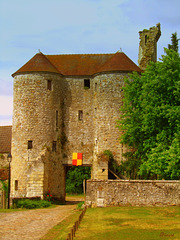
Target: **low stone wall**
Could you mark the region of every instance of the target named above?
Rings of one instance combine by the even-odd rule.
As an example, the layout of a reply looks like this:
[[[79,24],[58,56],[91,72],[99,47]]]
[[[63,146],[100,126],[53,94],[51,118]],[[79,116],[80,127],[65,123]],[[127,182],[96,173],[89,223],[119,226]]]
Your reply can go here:
[[[119,206],[124,206],[128,205],[137,206],[163,206],[180,205],[180,181],[155,180],[87,180],[86,195],[86,204],[91,205],[94,207]]]

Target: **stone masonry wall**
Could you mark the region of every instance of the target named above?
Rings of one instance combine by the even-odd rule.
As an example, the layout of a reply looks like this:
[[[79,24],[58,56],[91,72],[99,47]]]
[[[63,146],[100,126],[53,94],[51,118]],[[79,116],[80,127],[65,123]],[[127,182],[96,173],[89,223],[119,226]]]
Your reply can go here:
[[[163,181],[153,180],[155,181],[147,180],[88,180],[87,183],[86,200],[86,204],[90,204],[94,207],[119,206],[131,205],[134,206],[161,206],[165,205],[169,206],[174,205],[180,205],[180,181],[169,181],[161,180]]]
[[[12,141],[12,166],[11,197],[34,197],[38,196],[43,197],[43,194],[47,192],[50,188],[52,194],[60,198],[65,197],[64,188],[64,177],[61,154],[61,147],[57,143],[56,152],[52,152],[52,147],[53,141],[58,141],[61,136],[62,103],[61,75],[42,73],[38,73],[36,74],[24,74],[15,76],[14,83],[14,103],[13,118]],[[32,141],[33,148],[28,150],[28,141]],[[51,81],[51,89],[48,89],[48,81]],[[56,112],[58,112],[57,116],[56,118]],[[58,121],[56,120],[58,116]]]
[[[120,115],[120,107],[122,103],[122,88],[124,84],[124,77],[128,77],[128,73],[108,73],[104,74],[99,74],[90,79],[90,88],[84,88],[84,80],[88,77],[76,78],[65,78],[63,82],[64,95],[63,110],[63,130],[65,137],[65,142],[63,148],[63,163],[68,165],[72,164],[72,152],[83,152],[83,164],[92,166],[92,179],[108,179],[108,166],[107,162],[100,161],[100,156],[105,150],[109,150],[113,152],[115,159],[119,162],[123,160],[123,148],[119,142],[120,132],[116,125]],[[79,121],[78,116],[79,109],[83,111],[83,119]]]
[[[128,73],[115,73],[98,74],[92,77],[64,77],[59,74],[41,73],[28,73],[15,76],[14,81],[14,105],[13,118],[12,141],[12,173],[11,198],[44,196],[50,189],[52,196],[63,200],[65,197],[65,171],[64,166],[68,165],[72,165],[72,152],[83,152],[83,165],[92,166],[92,179],[108,179],[108,160],[100,158],[105,150],[110,150],[118,162],[123,161],[123,146],[119,143],[120,133],[116,122],[120,117],[120,107],[122,103],[122,88],[124,84],[124,77],[128,77]],[[90,87],[84,87],[84,81],[89,79],[90,83]],[[33,145],[32,149],[28,149],[27,145],[30,139]],[[55,152],[52,148],[53,141],[57,143]],[[51,89],[48,89],[48,81],[51,81]],[[83,114],[79,120],[79,114],[80,110]]]
[[[0,152],[0,169],[3,168],[7,168],[9,164],[8,163],[7,159],[8,153],[3,153],[2,155]]]
[[[76,77],[72,78],[68,77],[69,78],[64,79],[64,92],[63,115],[63,131],[65,135],[65,141],[63,149],[64,157],[62,163],[72,165],[72,152],[79,152],[83,153],[83,164],[88,165],[92,165],[92,161],[94,142],[93,136],[94,132],[93,117],[94,112],[93,111],[93,80],[89,78],[90,82],[90,88],[84,88],[84,79],[87,79],[87,77]],[[79,119],[79,111],[82,111],[82,119]]]
[[[124,85],[124,77],[127,77],[129,75],[126,73],[112,73],[110,74],[103,74],[97,75],[94,79],[94,83],[95,87],[94,92],[94,143],[95,144],[94,151],[94,161],[93,168],[97,170],[94,172],[93,179],[108,179],[108,163],[102,162],[99,156],[106,150],[110,150],[113,154],[117,162],[123,161],[123,149],[120,143],[120,132],[117,126],[117,121],[120,117],[120,108],[122,104],[122,88]]]

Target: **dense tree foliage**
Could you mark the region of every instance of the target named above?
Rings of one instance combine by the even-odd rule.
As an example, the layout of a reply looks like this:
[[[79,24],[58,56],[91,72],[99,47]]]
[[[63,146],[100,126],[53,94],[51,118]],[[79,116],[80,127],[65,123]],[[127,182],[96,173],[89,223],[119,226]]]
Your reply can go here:
[[[168,49],[171,49],[177,52],[178,52],[178,42],[180,39],[177,38],[177,33],[176,32],[172,34],[171,39],[171,44],[168,44]]]
[[[66,179],[66,193],[83,193],[83,180],[86,179],[86,180],[90,178],[91,178],[91,169],[90,167],[76,166],[78,167],[74,166],[70,168],[71,169],[67,172]]]
[[[4,180],[0,180],[0,190],[1,190],[5,191],[6,195],[5,193],[6,200],[8,197],[8,182],[7,182]]]
[[[177,51],[166,49],[165,50],[166,55],[163,55],[160,62],[152,63],[149,65],[141,76],[136,73],[131,74],[130,78],[125,81],[123,106],[121,109],[122,116],[119,122],[119,128],[123,131],[122,142],[128,146],[132,150],[128,153],[126,153],[127,161],[122,164],[122,168],[124,172],[128,173],[130,177],[137,178],[138,175],[140,178],[175,179],[179,179],[180,173],[180,57]],[[128,169],[130,165],[132,169]]]

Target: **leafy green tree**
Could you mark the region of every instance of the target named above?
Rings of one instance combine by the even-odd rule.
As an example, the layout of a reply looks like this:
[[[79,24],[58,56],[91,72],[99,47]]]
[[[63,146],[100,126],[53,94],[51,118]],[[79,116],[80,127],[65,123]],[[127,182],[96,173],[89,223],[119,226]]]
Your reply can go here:
[[[90,178],[91,176],[91,171],[90,167],[85,167],[81,166],[75,167],[77,166],[73,166],[67,173],[66,178],[66,193],[83,193],[83,180],[86,179],[86,180]]]
[[[119,127],[123,132],[122,139],[122,143],[126,144],[130,148],[130,152],[126,154],[127,162],[122,164],[126,165],[126,167],[133,165],[132,161],[136,161],[135,178],[139,175],[139,178],[178,179],[180,175],[180,171],[179,152],[178,147],[180,135],[180,59],[179,55],[176,51],[165,49],[166,55],[162,56],[161,62],[151,63],[142,74],[141,76],[136,73],[131,74],[129,79],[125,81],[123,106],[121,109],[122,116],[119,122]]]
[[[150,173],[152,173],[156,175],[158,179],[178,179],[180,176],[180,135],[177,134],[170,145],[166,147],[164,147],[163,143],[157,143],[156,147],[151,149],[150,153],[148,155],[147,161],[143,163],[140,167],[140,174],[142,175],[146,175]]]
[[[6,200],[8,197],[8,183],[4,180],[0,180],[0,184],[3,186],[1,186],[1,190],[5,191],[6,195],[5,193]]]
[[[178,52],[178,42],[180,39],[177,39],[177,32],[176,32],[172,34],[171,39],[171,44],[168,44],[168,49],[171,49],[177,52]]]

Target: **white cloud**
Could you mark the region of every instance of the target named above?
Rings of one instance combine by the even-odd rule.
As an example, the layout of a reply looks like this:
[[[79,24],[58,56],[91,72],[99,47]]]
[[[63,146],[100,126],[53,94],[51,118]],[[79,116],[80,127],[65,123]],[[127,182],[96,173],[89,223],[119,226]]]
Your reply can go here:
[[[0,96],[0,116],[11,116],[13,111],[13,97],[11,96]]]

